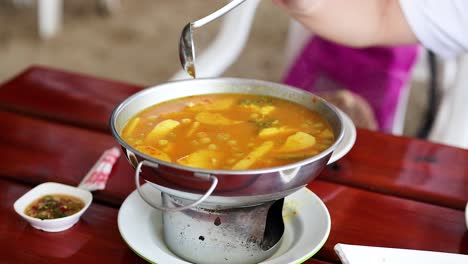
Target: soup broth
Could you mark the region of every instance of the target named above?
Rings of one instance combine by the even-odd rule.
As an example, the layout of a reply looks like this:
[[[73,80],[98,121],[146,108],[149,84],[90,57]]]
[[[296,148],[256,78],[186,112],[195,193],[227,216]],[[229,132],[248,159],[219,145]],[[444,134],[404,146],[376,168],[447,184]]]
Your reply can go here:
[[[65,217],[76,213],[80,211],[84,206],[84,202],[78,198],[73,196],[61,194],[51,194],[39,198],[26,207],[25,212],[26,215],[44,220],[45,219],[53,219]]]
[[[244,94],[209,94],[179,98],[154,105],[142,111],[130,119],[121,133],[123,139],[136,149],[154,158],[187,166],[208,169],[241,170],[275,167],[295,162],[313,156],[331,146],[335,138],[329,124],[317,113],[299,104],[274,97]]]

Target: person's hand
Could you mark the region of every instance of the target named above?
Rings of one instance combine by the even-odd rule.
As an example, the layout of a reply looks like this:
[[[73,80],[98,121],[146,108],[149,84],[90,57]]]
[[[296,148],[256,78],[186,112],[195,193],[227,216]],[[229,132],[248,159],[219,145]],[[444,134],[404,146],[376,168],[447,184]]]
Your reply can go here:
[[[378,129],[378,124],[373,111],[370,105],[365,99],[358,95],[347,90],[341,90],[326,92],[321,92],[317,94],[328,102],[334,105],[347,114],[352,120],[356,127],[368,129],[374,131]]]

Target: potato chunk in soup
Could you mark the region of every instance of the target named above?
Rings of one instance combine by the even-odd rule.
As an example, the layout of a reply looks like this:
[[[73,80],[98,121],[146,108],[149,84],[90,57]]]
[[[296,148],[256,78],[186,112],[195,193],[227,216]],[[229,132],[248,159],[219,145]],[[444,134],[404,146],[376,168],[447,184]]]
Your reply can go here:
[[[154,105],[142,111],[130,119],[121,134],[124,140],[138,150],[154,158],[187,166],[208,169],[239,170],[255,169],[280,166],[296,162],[314,155],[333,144],[335,137],[329,124],[315,112],[299,104],[281,99],[267,96],[243,94],[209,94],[175,99]]]

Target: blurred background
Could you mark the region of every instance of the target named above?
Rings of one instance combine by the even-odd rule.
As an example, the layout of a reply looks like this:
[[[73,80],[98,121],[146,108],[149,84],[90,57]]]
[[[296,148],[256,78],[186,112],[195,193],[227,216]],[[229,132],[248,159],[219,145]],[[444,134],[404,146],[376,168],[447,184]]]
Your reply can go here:
[[[181,69],[178,57],[178,42],[182,28],[187,22],[194,21],[224,5],[226,1],[202,0],[182,0],[172,1],[154,0],[120,1],[120,5],[114,9],[103,6],[104,0],[64,0],[61,28],[53,37],[46,39],[40,38],[38,32],[38,3],[33,0],[0,0],[0,82],[7,81],[34,63],[106,78],[148,86],[164,82]],[[269,1],[262,1],[257,9],[251,32],[247,44],[240,57],[223,75],[267,80],[276,82],[280,81],[284,73],[284,51],[289,21],[289,18]],[[404,135],[414,136],[420,126],[420,116],[425,112],[426,94],[424,84],[413,83],[414,89],[411,89],[410,101]],[[220,22],[216,22],[196,31],[196,48],[202,50],[212,40],[220,26]]]
[[[42,64],[123,81],[148,85],[164,82],[181,69],[178,56],[178,42],[182,28],[187,22],[196,20],[224,5],[226,1],[204,0],[180,0],[174,1],[152,0],[121,1],[121,6],[109,14],[99,4],[98,0],[64,0],[62,27],[56,35],[46,40],[40,39],[38,35],[37,10],[36,1],[0,0],[0,80],[5,80],[32,64]],[[253,27],[247,46],[239,59],[225,75],[254,78],[277,81],[281,78],[282,53],[288,22],[287,16],[268,1],[264,1],[257,10]],[[197,49],[203,49],[216,33],[219,26],[217,21],[196,32]]]

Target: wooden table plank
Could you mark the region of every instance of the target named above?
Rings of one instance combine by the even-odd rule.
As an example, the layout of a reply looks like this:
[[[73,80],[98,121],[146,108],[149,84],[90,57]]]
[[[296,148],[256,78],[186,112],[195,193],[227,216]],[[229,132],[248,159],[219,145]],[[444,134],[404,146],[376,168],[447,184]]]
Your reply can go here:
[[[310,183],[308,187],[324,201],[330,213],[332,222],[330,236],[323,249],[318,252],[317,258],[333,261],[338,260],[333,248],[338,243],[342,243],[372,246],[390,247],[437,251],[453,253],[468,254],[468,232],[465,225],[464,212],[462,211],[419,202],[348,187],[327,182],[317,180]]]
[[[66,231],[55,233],[44,232],[33,228],[14,212],[13,203],[31,188],[30,187],[9,181],[0,179],[0,216],[0,246],[2,250],[1,263],[8,263],[103,263],[147,263],[131,251],[122,239],[117,227],[117,218],[118,210],[113,208],[93,203],[76,225]]]
[[[355,187],[459,209],[463,208],[468,198],[468,151],[419,140],[400,137],[358,129],[357,141],[350,153],[338,162],[338,166],[325,170],[322,174],[321,179],[335,182]],[[40,116],[49,119],[108,132],[108,120],[110,113],[117,104],[141,88],[140,86],[104,80],[93,77],[41,67],[33,67],[0,87],[0,106],[10,110],[23,112],[33,116]]]
[[[336,263],[338,259],[332,247],[337,243],[344,243],[390,247],[397,247],[468,254],[468,235],[463,223],[463,212],[459,211],[364,191],[321,181],[315,181],[308,186],[324,200],[330,212],[332,221],[332,229],[328,240],[323,249],[319,251],[317,257]],[[124,264],[128,259],[132,263],[139,261],[120,238],[116,226],[116,220],[117,210],[94,203],[84,215],[81,221],[71,229],[62,233],[52,234],[39,231],[32,228],[15,214],[12,207],[13,202],[27,191],[29,187],[8,181],[0,179],[0,198],[5,202],[0,205],[0,212],[4,217],[0,218],[0,226],[2,235],[0,239],[0,246],[12,254],[7,254],[5,260],[15,260],[24,263],[34,260],[38,263],[51,263],[67,261],[75,263],[74,259],[79,259],[81,264],[92,257]],[[64,248],[57,247],[56,241],[62,241],[66,238],[68,243],[60,243]],[[322,263],[315,260],[306,263]],[[97,257],[95,252],[104,252]],[[61,255],[50,255],[56,251]],[[52,244],[44,249],[44,244]],[[68,259],[66,254],[74,255]]]
[[[302,263],[309,264],[322,264],[333,263],[331,262],[325,262],[327,261],[318,260],[314,258],[312,258]],[[333,262],[334,263],[342,263],[340,262]]]
[[[468,171],[466,167],[467,151],[421,141],[358,130],[358,141],[352,151],[335,166],[323,173],[320,178],[328,182],[317,180],[308,185],[326,202],[332,217],[332,232],[323,250],[319,251],[318,258],[334,262],[338,260],[332,248],[337,243],[344,243],[443,251],[467,254],[468,237],[464,222],[463,210],[468,194]],[[112,137],[104,134],[10,113],[0,112],[0,121],[2,133],[0,140],[0,149],[4,154],[0,160],[0,176],[33,184],[53,180],[76,185],[105,149],[117,144]],[[43,81],[41,74],[48,73],[47,69],[34,69],[19,77],[28,81],[15,80],[0,87],[0,104],[12,111],[19,111],[32,116],[40,116],[51,120],[88,128],[107,130],[107,118],[95,111],[108,112],[112,110],[110,105],[95,99],[118,101],[105,95],[91,96],[94,90],[81,90],[81,85],[75,87],[80,91],[75,94],[60,90],[74,87],[66,85],[69,79],[77,78],[76,84],[92,84],[79,80],[86,77],[55,71]],[[117,164],[105,191],[96,193],[97,201],[103,201],[118,206],[133,188],[133,171],[122,157]],[[129,91],[123,84],[108,82],[105,90],[122,89],[121,97]],[[66,102],[63,113],[49,105],[51,101]],[[26,99],[17,98],[36,86],[40,87]],[[51,100],[42,100],[40,96],[48,91],[52,85]],[[79,110],[88,104],[92,105],[93,111]],[[393,197],[384,194],[394,195],[411,200]],[[18,89],[11,95],[7,92]],[[29,252],[32,257],[37,255]]]
[[[113,109],[124,99],[143,88],[141,86],[101,79],[69,72],[36,66],[29,69],[7,82],[0,86],[0,108],[7,109],[13,111],[27,113],[31,115],[56,120],[60,122],[64,122],[82,127],[86,127],[108,132],[108,120]]]
[[[49,181],[55,181],[76,186],[98,159],[105,150],[118,145],[112,136],[97,132],[50,122],[16,114],[0,111],[0,120],[1,128],[0,149],[4,154],[0,160],[0,173],[2,177],[35,185],[41,183]],[[118,207],[124,199],[134,188],[134,175],[133,170],[125,158],[121,156],[115,164],[106,187],[106,191],[99,191],[95,193],[95,198],[102,202],[106,202]]]
[[[359,130],[355,146],[347,155],[333,166],[323,172],[320,178],[329,181],[388,194],[426,202],[458,209],[464,209],[468,200],[468,150],[428,142],[422,140],[391,136],[386,134],[372,132],[365,130]]]
[[[462,253],[468,253],[467,248],[468,244],[462,237],[465,232],[463,212],[413,201],[393,197],[317,180],[308,185],[327,203],[333,219],[332,232],[328,243],[318,256],[329,261],[337,261],[332,247],[338,242],[435,250],[450,251],[458,250]],[[0,149],[9,154],[0,160],[0,169],[2,176],[17,180],[22,178],[26,182],[37,184],[46,181],[54,180],[75,185],[92,165],[103,150],[114,144],[112,137],[104,134],[48,122],[10,113],[0,112],[0,122],[5,125],[3,134],[7,140],[0,141]],[[117,206],[133,189],[133,176],[129,176],[131,170],[125,159],[121,158],[109,182],[108,189],[96,194],[97,201],[105,197]],[[408,234],[414,234],[415,237],[407,238]],[[30,140],[35,138],[43,140]]]
[[[0,199],[4,202],[0,203],[0,234],[0,247],[3,251],[0,263],[71,263],[146,263],[143,259],[137,256],[125,243],[119,234],[117,223],[117,209],[95,203],[85,212],[78,223],[70,229],[62,232],[54,233],[45,232],[32,228],[29,224],[16,214],[12,204],[32,187],[5,180],[0,178]],[[304,263],[313,264],[326,264],[331,262],[322,261],[315,259],[310,259]]]
[[[468,198],[468,186],[467,163],[459,159],[468,160],[467,151],[428,143],[420,141],[415,141],[416,147],[413,152],[407,151],[408,162],[396,157],[387,161],[380,155],[376,155],[365,139],[370,138],[375,134],[358,137],[358,142],[353,150],[339,162],[339,169],[327,169],[320,178],[359,187],[411,198],[416,197],[420,200],[432,203],[441,203],[462,210]],[[52,181],[59,179],[67,184],[76,185],[93,165],[103,151],[113,146],[119,146],[113,136],[50,122],[16,114],[0,111],[0,122],[2,126],[2,139],[0,139],[0,149],[6,154],[0,161],[0,173],[10,178],[36,184],[41,182]],[[127,162],[125,158],[121,157],[115,166],[108,185],[109,192],[102,192],[98,196],[117,206],[129,192],[129,188],[123,186],[133,186],[133,171]],[[433,164],[418,160],[421,156],[425,149],[435,151],[437,163]],[[400,147],[409,143],[396,137],[390,137],[396,142],[391,145]],[[394,154],[402,151],[390,149]],[[390,139],[386,137],[378,141],[385,141]],[[364,134],[369,132],[360,131]],[[400,165],[405,163],[410,165]]]

